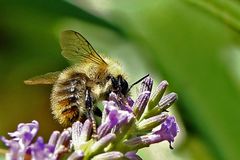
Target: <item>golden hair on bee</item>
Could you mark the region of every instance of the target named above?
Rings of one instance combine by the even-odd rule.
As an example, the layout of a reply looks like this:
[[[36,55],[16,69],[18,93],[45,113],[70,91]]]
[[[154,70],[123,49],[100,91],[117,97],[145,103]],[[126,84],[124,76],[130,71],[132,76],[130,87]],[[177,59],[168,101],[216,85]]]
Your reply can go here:
[[[107,69],[109,73],[115,77],[118,77],[116,76],[120,75],[125,79],[127,79],[127,75],[126,74],[123,70],[122,65],[117,61],[108,57],[103,58],[104,60],[108,65]]]

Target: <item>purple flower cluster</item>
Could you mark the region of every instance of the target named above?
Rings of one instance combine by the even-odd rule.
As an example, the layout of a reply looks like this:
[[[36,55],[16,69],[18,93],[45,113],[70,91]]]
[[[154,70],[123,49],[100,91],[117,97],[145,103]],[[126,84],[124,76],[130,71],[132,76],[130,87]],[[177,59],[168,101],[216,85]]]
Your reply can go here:
[[[33,143],[33,139],[34,139],[38,131],[39,127],[39,125],[37,121],[33,121],[30,123],[26,123],[24,124],[22,123],[18,125],[17,131],[10,133],[9,134],[9,135],[12,139],[9,140],[4,137],[0,137],[0,140],[4,142],[7,147],[8,145],[9,149],[9,150],[6,154],[6,159],[15,160],[31,159],[42,160],[54,160],[60,158],[63,152],[64,153],[68,151],[70,139],[71,134],[69,130],[64,130],[60,135],[60,132],[56,131],[53,132],[50,138],[48,143],[44,143],[43,139],[42,137],[38,137],[36,141]]]
[[[39,136],[35,142],[33,142],[33,138],[35,137],[39,127],[37,122],[35,121],[25,124],[19,124],[17,131],[8,134],[13,138],[10,141],[3,137],[0,139],[9,147],[9,151],[6,156],[10,159],[26,159],[27,156],[33,159],[41,160],[42,159],[58,159],[65,153],[71,153],[67,160],[83,159],[86,160],[90,159],[97,160],[122,159],[141,160],[141,157],[137,155],[137,151],[142,148],[147,147],[152,144],[167,140],[171,148],[171,143],[173,142],[179,131],[179,129],[174,116],[170,116],[165,112],[177,99],[176,93],[170,93],[164,96],[164,93],[168,85],[167,81],[162,81],[157,88],[156,91],[151,94],[152,91],[153,81],[149,76],[142,82],[140,90],[141,92],[134,102],[130,97],[117,96],[115,93],[111,93],[108,101],[103,101],[104,107],[101,123],[97,129],[97,138],[92,136],[92,124],[90,120],[87,120],[83,123],[78,121],[73,124],[71,128],[64,130],[61,134],[57,131],[54,131],[51,136],[48,143],[44,143],[43,138]]]
[[[155,92],[151,96],[151,92],[153,83],[152,79],[149,77],[142,82],[141,88],[141,92],[136,101],[134,101],[129,97],[125,98],[117,95],[115,93],[111,93],[108,101],[103,101],[104,107],[101,124],[97,129],[98,140],[93,142],[90,140],[91,138],[90,131],[88,137],[89,139],[79,140],[79,138],[73,138],[72,141],[76,151],[81,151],[83,157],[87,159],[101,160],[114,159],[121,159],[119,158],[135,160],[142,159],[135,153],[140,149],[165,140],[169,142],[172,149],[171,144],[179,131],[179,129],[174,116],[170,116],[165,112],[177,99],[176,93],[170,93],[164,96],[163,96],[168,84],[166,81],[162,81]],[[84,128],[88,131],[92,129],[88,124],[89,128],[83,127],[91,121],[87,121],[83,124],[77,122],[72,126],[75,126],[72,131],[74,137],[82,137],[82,131],[85,135],[86,131],[82,128]],[[78,136],[74,134],[78,132]]]

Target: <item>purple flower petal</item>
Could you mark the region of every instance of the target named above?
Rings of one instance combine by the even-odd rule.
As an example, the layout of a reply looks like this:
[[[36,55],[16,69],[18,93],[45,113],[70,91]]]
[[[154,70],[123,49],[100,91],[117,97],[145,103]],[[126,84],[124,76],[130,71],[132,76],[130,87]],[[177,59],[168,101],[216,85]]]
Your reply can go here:
[[[97,131],[99,139],[100,138],[107,134],[108,133],[109,133],[112,128],[117,125],[118,121],[118,116],[117,118],[118,114],[117,116],[118,112],[116,108],[115,110],[111,110],[106,118],[106,119],[105,123],[101,124],[98,128]]]
[[[169,116],[163,124],[162,124],[160,129],[158,129],[158,127],[155,128],[151,134],[149,134],[137,137],[132,138],[124,142],[127,145],[132,149],[135,150],[145,147],[147,147],[152,144],[160,142],[165,140],[169,141],[170,145],[174,140],[174,139],[179,131],[179,129],[176,122],[175,123],[175,119],[173,116]]]
[[[113,92],[111,92],[109,96],[109,101],[111,101],[115,102],[118,108],[122,110],[129,111],[127,112],[132,112],[132,106],[131,102],[132,104],[131,100],[128,98],[118,96]],[[128,104],[129,100],[130,100],[130,104]]]
[[[39,126],[38,122],[34,120],[34,121],[31,122],[33,123],[22,123],[18,125],[17,131],[9,133],[9,136],[13,138],[13,140],[19,141],[20,145],[23,146],[27,147],[31,142],[36,135],[38,131],[39,127]]]
[[[118,122],[114,131],[115,132],[119,130],[122,126],[126,125],[133,119],[134,115],[133,114],[126,111],[120,111],[122,110],[118,111]]]
[[[100,138],[104,136],[114,129],[114,131],[117,131],[121,126],[125,124],[132,118],[132,114],[127,111],[123,110],[120,110],[116,107],[112,105],[109,105],[109,102],[106,106],[105,104],[105,108],[104,108],[106,115],[105,121],[99,126],[97,130],[98,136]]]
[[[111,110],[115,110],[117,108],[117,104],[113,101],[103,101],[104,109],[102,115],[103,113],[102,118],[101,124],[103,124],[105,122],[108,115]]]
[[[30,144],[34,137],[34,135],[30,134],[32,133],[27,132],[22,135],[22,139],[19,140],[19,143],[25,145],[23,146],[28,146]]]
[[[9,147],[9,152],[5,155],[10,159],[23,159],[25,154],[29,149],[29,146],[35,136],[36,135],[39,128],[39,125],[37,121],[32,121],[32,123],[22,123],[18,125],[17,131],[9,133],[9,136],[13,138],[9,140],[8,140],[3,137],[1,139],[5,144],[5,145]]]
[[[173,116],[169,116],[165,121],[165,122],[161,124],[161,128],[157,127],[154,129],[153,130],[153,134],[160,135],[163,142],[164,139],[165,140],[170,141],[168,142],[173,142],[174,140],[174,139],[179,131],[179,128],[175,120],[175,117]]]
[[[40,159],[44,159],[48,158],[48,154],[50,154],[46,151],[48,150],[45,150],[45,145],[42,137],[38,137],[37,141],[30,147],[31,149],[31,154],[33,159],[38,159],[36,160]]]
[[[38,160],[43,159],[43,160],[45,159],[54,160],[57,158],[54,158],[53,153],[54,153],[54,149],[55,147],[51,145],[47,144],[45,144],[43,139],[42,137],[38,137],[37,141],[33,144],[30,147],[28,151],[28,154],[31,155],[32,159],[34,159]],[[32,154],[29,154],[30,153]]]
[[[4,137],[0,137],[1,140],[4,144],[5,142],[5,145],[9,147],[9,151],[10,152],[6,153],[6,159],[9,159],[16,160],[20,158],[22,158],[23,160],[25,152],[25,148],[21,148],[21,147],[17,141],[12,140],[8,140]]]

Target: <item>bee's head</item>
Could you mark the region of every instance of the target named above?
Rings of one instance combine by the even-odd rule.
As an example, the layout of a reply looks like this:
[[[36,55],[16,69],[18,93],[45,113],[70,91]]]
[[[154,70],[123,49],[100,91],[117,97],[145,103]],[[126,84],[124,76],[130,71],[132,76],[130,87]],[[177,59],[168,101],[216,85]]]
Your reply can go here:
[[[107,70],[109,71],[107,75],[107,81],[112,83],[111,84],[110,90],[108,90],[109,93],[113,91],[114,92],[117,94],[121,94],[125,96],[128,95],[129,92],[132,87],[140,82],[145,78],[149,75],[147,75],[145,76],[140,79],[131,85],[129,87],[128,83],[125,78],[126,76],[122,69],[121,65],[118,62],[105,57],[104,59],[108,65],[108,69]]]
[[[122,75],[118,75],[117,77],[109,76],[109,80],[111,80],[112,86],[112,91],[118,94],[120,93],[125,96],[128,94],[132,87],[140,82],[144,79],[150,75],[148,73],[147,75],[141,78],[135,82],[129,87],[128,82],[124,79]]]
[[[129,87],[128,82],[124,79],[122,75],[118,75],[117,77],[109,76],[110,81],[111,79],[112,85],[112,91],[118,94],[121,93],[123,95],[127,95],[128,91],[129,91]]]

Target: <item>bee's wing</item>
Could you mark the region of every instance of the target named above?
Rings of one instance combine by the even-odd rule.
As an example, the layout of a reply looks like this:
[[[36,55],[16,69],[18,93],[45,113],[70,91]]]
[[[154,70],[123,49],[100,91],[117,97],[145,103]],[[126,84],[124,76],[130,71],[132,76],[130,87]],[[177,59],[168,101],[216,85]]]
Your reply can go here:
[[[56,80],[57,80],[60,73],[62,72],[58,71],[55,71],[57,72],[52,72],[42,75],[36,76],[27,80],[24,81],[25,84],[29,85],[44,84],[54,84]]]
[[[60,43],[62,51],[63,52],[61,52],[64,57],[69,60],[76,63],[87,62],[92,62],[98,64],[102,66],[106,66],[107,64],[102,58],[94,49],[91,45],[80,33],[71,30],[67,30],[63,32],[62,31]]]

